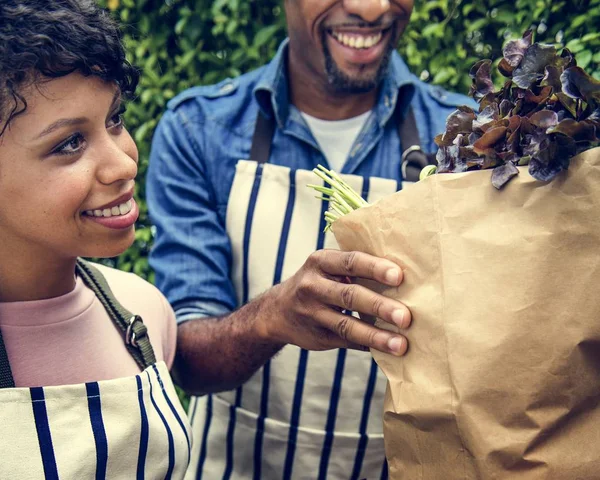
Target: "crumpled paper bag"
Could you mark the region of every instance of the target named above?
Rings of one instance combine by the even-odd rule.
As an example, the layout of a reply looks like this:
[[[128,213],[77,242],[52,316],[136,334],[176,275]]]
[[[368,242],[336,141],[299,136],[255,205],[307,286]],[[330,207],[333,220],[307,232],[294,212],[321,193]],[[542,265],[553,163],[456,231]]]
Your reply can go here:
[[[413,324],[406,334],[410,344],[406,357],[398,358],[372,350],[373,356],[388,379],[383,418],[386,453],[392,479],[525,479],[600,479],[600,149],[592,149],[574,158],[569,169],[547,184],[533,179],[524,168],[501,192],[491,186],[491,170],[435,175],[336,221],[332,229],[342,250],[357,250],[393,260],[404,268],[405,280],[399,288],[377,287],[381,293],[402,301],[412,310]]]

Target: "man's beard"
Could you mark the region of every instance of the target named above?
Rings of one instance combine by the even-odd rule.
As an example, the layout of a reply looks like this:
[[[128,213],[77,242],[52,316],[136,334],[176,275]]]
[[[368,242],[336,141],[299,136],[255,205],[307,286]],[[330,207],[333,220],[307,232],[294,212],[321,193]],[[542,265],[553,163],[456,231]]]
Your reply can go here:
[[[369,92],[378,87],[386,75],[392,53],[394,50],[394,46],[393,42],[389,41],[378,68],[374,75],[364,78],[353,78],[341,71],[332,56],[327,44],[327,32],[323,32],[322,38],[322,42],[325,59],[325,66],[329,84],[337,93],[352,94],[364,93]],[[395,38],[395,26],[390,33],[391,38]]]

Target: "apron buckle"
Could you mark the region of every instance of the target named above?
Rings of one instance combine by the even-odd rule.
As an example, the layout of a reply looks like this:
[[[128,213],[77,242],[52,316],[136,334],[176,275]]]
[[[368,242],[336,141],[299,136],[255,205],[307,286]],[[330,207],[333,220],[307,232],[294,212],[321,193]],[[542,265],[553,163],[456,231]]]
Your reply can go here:
[[[435,156],[426,153],[417,145],[412,145],[403,152],[401,158],[401,173],[404,181],[414,183],[418,181],[421,170],[429,165],[436,164]]]
[[[125,340],[126,344],[134,347],[138,347],[137,341],[139,339],[147,334],[147,329],[142,320],[138,315],[133,315],[129,320],[129,324],[126,331],[125,336]]]

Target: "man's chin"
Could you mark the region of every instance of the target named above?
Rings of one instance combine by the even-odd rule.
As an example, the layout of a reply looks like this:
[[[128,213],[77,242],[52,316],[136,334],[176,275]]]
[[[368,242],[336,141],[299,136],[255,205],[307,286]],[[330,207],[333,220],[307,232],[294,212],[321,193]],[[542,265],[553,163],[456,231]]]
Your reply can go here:
[[[371,91],[379,85],[379,80],[376,75],[371,75],[367,76],[363,75],[359,76],[338,72],[334,75],[329,75],[329,84],[336,93],[366,93]]]
[[[390,44],[378,62],[366,65],[340,65],[329,50],[324,37],[323,42],[325,58],[325,64],[328,81],[330,87],[334,92],[342,94],[348,94],[367,93],[377,88],[383,80],[388,71],[388,67],[393,49]]]
[[[389,61],[387,56],[377,65],[370,65],[363,68],[358,67],[350,69],[340,68],[335,62],[332,57],[328,58],[326,63],[328,79],[329,84],[334,92],[347,94],[366,93],[375,89],[379,86],[386,74]]]

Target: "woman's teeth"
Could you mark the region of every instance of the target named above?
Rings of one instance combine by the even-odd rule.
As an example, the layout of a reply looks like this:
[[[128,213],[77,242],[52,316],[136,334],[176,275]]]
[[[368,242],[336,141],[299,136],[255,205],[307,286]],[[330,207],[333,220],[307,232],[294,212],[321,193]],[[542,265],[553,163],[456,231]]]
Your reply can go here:
[[[128,201],[115,207],[110,208],[91,210],[85,211],[84,214],[89,216],[98,217],[108,217],[124,215],[128,213],[132,210],[133,200]]]
[[[371,35],[349,34],[333,31],[332,35],[336,40],[345,46],[352,48],[359,49],[365,49],[370,48],[380,42],[382,38],[382,34],[381,32]]]

